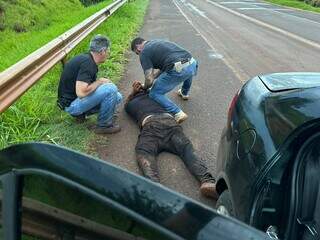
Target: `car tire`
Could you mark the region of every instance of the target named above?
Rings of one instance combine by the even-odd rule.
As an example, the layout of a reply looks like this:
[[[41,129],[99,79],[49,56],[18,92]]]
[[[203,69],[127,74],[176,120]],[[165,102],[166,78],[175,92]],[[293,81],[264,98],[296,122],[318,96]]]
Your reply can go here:
[[[226,190],[222,192],[222,193],[219,197],[216,204],[216,208],[217,212],[223,215],[228,216],[234,216],[234,211],[231,200],[231,196],[229,190]]]

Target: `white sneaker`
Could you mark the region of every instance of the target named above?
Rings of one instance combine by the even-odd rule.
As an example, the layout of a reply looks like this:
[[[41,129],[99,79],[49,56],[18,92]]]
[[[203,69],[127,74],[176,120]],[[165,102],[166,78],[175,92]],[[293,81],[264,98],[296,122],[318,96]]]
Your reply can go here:
[[[182,93],[182,89],[179,89],[177,93],[183,100],[188,100],[189,99],[189,95],[185,95]]]
[[[187,119],[188,117],[188,115],[181,110],[181,111],[174,115],[174,117],[177,123],[181,123]]]

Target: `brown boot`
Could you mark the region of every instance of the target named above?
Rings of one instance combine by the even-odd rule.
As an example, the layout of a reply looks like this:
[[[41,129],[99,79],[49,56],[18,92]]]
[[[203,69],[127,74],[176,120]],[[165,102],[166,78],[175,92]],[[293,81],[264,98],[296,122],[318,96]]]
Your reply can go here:
[[[154,158],[149,156],[137,154],[137,156],[136,154],[138,164],[143,173],[143,175],[147,178],[148,178],[154,182],[155,182],[159,183],[160,181],[159,175],[157,170],[157,166],[155,166],[155,164],[154,159],[148,159],[148,157],[150,158]]]
[[[213,199],[217,200],[219,196],[216,190],[216,184],[212,182],[205,182],[201,184],[200,189],[201,194],[207,197],[213,198]]]

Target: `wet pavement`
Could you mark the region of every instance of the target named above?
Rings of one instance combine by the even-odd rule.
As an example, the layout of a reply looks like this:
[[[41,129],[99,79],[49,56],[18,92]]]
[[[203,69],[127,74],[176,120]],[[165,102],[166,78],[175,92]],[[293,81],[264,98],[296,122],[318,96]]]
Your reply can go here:
[[[211,172],[215,175],[216,157],[217,149],[221,131],[226,121],[227,110],[228,105],[237,89],[241,86],[240,82],[215,51],[188,21],[173,1],[167,0],[151,0],[148,10],[145,17],[145,21],[139,35],[147,40],[157,38],[166,39],[177,43],[191,52],[194,58],[198,59],[199,65],[199,69],[198,74],[194,80],[190,94],[190,100],[184,101],[177,97],[175,92],[170,93],[171,99],[175,101],[187,113],[189,117],[182,125],[187,136],[191,139],[197,152],[200,156],[207,164]],[[108,137],[107,143],[96,145],[99,157],[133,172],[141,174],[135,159],[134,149],[139,132],[138,126],[129,117],[124,111],[122,105],[119,109],[119,115],[118,119],[123,131],[119,133]],[[216,203],[201,196],[199,192],[199,184],[187,170],[179,158],[169,153],[163,153],[158,156],[158,161],[161,183],[165,186],[198,201],[213,207]],[[128,62],[124,76],[118,85],[121,92],[126,98],[131,90],[131,85],[134,80],[139,80],[143,81],[144,77],[138,58],[134,53],[128,53]]]

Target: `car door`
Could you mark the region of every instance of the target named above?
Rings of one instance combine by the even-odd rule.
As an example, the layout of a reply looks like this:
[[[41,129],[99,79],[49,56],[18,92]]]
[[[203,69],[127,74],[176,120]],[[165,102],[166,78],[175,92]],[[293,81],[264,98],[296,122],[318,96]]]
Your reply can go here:
[[[320,134],[318,133],[308,139],[299,152],[294,165],[292,175],[292,189],[290,201],[289,216],[290,221],[289,222],[286,234],[286,239],[298,240],[316,240],[320,239],[320,164],[320,151],[319,147],[320,141]]]
[[[30,143],[13,146],[0,151],[0,182],[3,187],[1,203],[2,209],[0,223],[3,229],[3,234],[0,239],[11,240],[22,239],[26,240],[59,239],[151,239],[189,239],[205,240],[209,239],[226,240],[249,239],[256,240],[267,239],[265,234],[236,220],[219,215],[214,210],[196,202],[160,185],[103,161],[58,146],[47,144]]]
[[[3,239],[43,240],[56,239],[80,239],[84,240],[94,239],[98,240],[109,239],[119,240],[150,239],[174,239],[173,237],[169,237],[157,230],[138,221],[139,216],[133,217],[128,214],[129,210],[109,201],[104,197],[66,179],[48,174],[37,172],[32,172],[16,176],[15,185],[18,193],[21,184],[20,193],[16,194],[18,205],[14,221],[11,222],[11,232],[7,231]],[[12,211],[8,210],[4,217],[12,216]],[[12,191],[7,191],[3,194],[11,195]],[[12,180],[14,175],[10,174]]]

